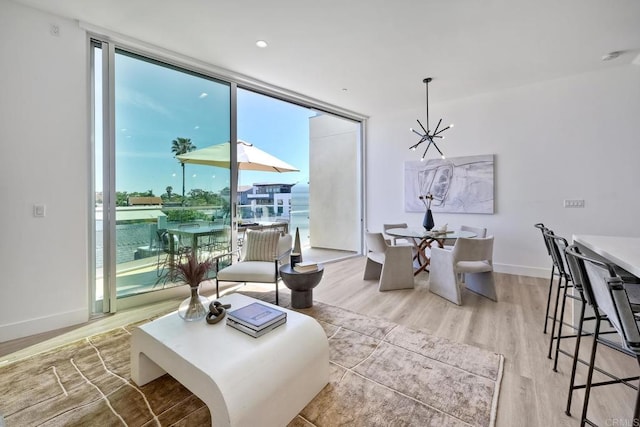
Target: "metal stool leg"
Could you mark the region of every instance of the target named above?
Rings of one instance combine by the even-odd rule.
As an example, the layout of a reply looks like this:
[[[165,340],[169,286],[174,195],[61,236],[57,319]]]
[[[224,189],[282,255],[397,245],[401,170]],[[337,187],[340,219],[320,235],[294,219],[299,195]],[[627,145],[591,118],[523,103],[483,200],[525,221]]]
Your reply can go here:
[[[581,340],[585,313],[586,307],[584,301],[581,306],[580,316],[577,333],[573,358],[571,374],[567,404],[565,412],[568,416],[571,416],[570,409],[571,411],[572,396],[574,388],[575,383],[575,379],[579,354]]]
[[[640,387],[637,392],[635,405],[634,412],[634,416],[632,425],[635,426],[640,426]],[[636,356],[639,365],[640,367],[640,356]]]
[[[554,372],[557,372],[558,356],[559,355],[561,339],[563,338],[562,334],[562,330],[564,325],[564,316],[569,285],[568,280],[565,280],[565,285],[563,291],[563,296],[558,327],[558,331],[556,343],[555,357],[553,369]]]
[[[547,303],[546,308],[545,318],[544,329],[544,334],[548,333],[547,332],[547,326],[549,318],[549,310],[551,302],[551,298],[553,285],[553,281],[555,272],[555,265],[552,265],[551,275],[549,283],[549,287]]]
[[[581,418],[581,427],[585,425],[587,421],[587,413],[592,381],[595,362],[596,351],[600,325],[600,319],[599,317],[596,319],[596,323],[592,347],[589,363],[589,367],[585,389],[585,393]]]
[[[554,310],[552,318],[552,325],[550,341],[549,343],[548,358],[552,360],[552,356],[553,344],[555,335],[555,331],[557,320],[557,314],[558,306],[560,298],[560,294],[563,287],[562,282],[563,284],[563,278],[561,275],[558,282],[558,288],[557,288],[555,304]]]

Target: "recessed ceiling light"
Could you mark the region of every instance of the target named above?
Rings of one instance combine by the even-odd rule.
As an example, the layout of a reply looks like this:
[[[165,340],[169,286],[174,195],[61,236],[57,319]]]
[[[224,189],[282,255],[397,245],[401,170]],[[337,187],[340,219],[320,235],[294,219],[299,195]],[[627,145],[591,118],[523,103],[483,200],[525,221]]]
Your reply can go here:
[[[256,42],[256,46],[260,48],[265,48],[269,45],[268,44],[266,41],[262,40],[259,40],[257,41]]]
[[[343,93],[344,92],[347,92],[349,90],[346,88],[342,88]]]

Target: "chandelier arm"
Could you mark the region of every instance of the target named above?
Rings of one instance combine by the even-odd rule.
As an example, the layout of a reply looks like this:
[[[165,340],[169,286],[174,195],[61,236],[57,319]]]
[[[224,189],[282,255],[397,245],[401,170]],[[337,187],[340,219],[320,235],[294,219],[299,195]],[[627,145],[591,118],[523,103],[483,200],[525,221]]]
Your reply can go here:
[[[436,149],[440,154],[443,159],[444,159],[445,156],[444,155],[437,145],[434,142],[433,144]]]
[[[433,134],[436,135],[439,133],[438,130],[441,124],[442,120],[442,117],[438,122],[436,128],[434,130]]]
[[[422,156],[422,160],[423,159],[426,157],[426,154],[428,150],[432,143],[433,142],[429,142],[429,143],[426,148]]]
[[[414,133],[420,136],[420,137],[424,137],[425,136],[414,129],[412,127],[410,130]]]
[[[411,150],[416,148],[427,139],[426,137],[422,137],[417,143],[410,147],[408,148]]]
[[[420,126],[423,130],[425,134],[429,134],[429,133],[424,127],[420,121],[419,118],[417,121]]]
[[[434,136],[436,136],[440,134],[450,128],[452,126],[448,126],[435,133],[434,132]]]

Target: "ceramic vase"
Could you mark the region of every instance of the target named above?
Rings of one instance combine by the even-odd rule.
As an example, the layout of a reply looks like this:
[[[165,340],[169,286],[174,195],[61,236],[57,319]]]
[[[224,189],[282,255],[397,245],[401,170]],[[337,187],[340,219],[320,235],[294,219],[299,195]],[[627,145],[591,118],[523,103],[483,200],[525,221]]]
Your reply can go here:
[[[209,301],[206,297],[199,295],[199,285],[194,287],[190,287],[191,295],[180,304],[178,311],[179,316],[186,321],[195,321],[203,319],[206,315],[208,311]]]
[[[431,209],[427,209],[427,210],[424,216],[423,222],[423,226],[427,231],[431,231],[433,229],[434,225],[434,221]]]

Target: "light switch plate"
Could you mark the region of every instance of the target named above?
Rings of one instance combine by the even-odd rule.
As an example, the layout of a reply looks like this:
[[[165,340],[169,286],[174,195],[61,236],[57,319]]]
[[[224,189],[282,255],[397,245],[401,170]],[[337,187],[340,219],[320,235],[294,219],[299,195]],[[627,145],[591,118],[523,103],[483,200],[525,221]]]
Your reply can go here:
[[[33,216],[36,217],[45,217],[46,215],[46,206],[43,204],[35,204],[33,207]]]
[[[565,199],[564,202],[564,207],[567,208],[584,208],[585,206],[585,200],[583,199]]]

